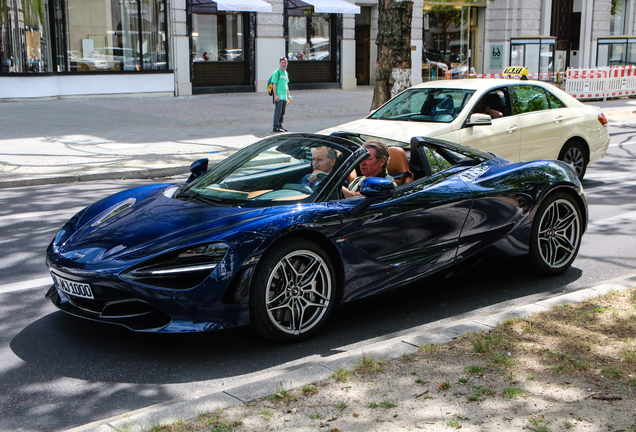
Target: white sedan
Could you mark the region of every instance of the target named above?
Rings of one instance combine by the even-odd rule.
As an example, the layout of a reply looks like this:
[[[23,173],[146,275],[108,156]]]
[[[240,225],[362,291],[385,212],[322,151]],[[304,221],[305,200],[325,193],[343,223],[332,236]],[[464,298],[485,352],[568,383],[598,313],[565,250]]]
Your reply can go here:
[[[577,175],[582,179],[589,164],[597,161],[605,156],[609,143],[606,118],[599,108],[584,105],[567,94],[550,84],[537,81],[502,79],[462,79],[430,82],[414,86],[396,96],[366,118],[337,126],[320,132],[328,134],[337,131],[347,132],[399,141],[408,141],[415,136],[433,137],[459,143],[487,151],[512,161],[527,161],[541,159],[559,159],[576,167]]]

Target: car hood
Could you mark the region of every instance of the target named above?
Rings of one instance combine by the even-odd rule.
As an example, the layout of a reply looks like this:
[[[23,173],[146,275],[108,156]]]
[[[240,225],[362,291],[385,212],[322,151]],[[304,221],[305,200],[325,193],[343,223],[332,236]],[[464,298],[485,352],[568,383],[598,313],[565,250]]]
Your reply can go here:
[[[57,242],[58,236],[51,246],[49,257],[53,255],[61,260],[71,260],[75,263],[93,264],[116,260],[135,261],[174,249],[212,240],[221,240],[226,236],[239,230],[246,221],[256,218],[265,211],[261,208],[253,209],[188,203],[164,196],[162,189],[135,202],[133,206],[99,224],[94,223],[99,217],[79,227],[66,225],[61,232],[67,230],[68,234],[63,241]]]
[[[440,123],[418,122],[368,119],[357,120],[324,130],[318,133],[325,134],[329,134],[336,131],[349,132],[381,138],[409,142],[412,137],[417,136],[421,136],[434,137],[452,130],[452,123]]]

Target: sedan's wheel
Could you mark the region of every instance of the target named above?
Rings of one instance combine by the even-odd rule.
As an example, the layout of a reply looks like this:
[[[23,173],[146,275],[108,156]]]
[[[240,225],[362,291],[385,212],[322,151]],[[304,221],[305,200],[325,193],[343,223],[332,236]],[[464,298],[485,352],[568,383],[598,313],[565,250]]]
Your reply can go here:
[[[293,342],[305,339],[314,334],[324,323],[332,310],[336,291],[333,267],[326,253],[315,243],[301,239],[285,240],[275,245],[263,256],[256,270],[250,294],[250,316],[253,329],[262,336],[277,342]]]
[[[578,178],[582,180],[585,174],[587,166],[587,156],[585,151],[583,147],[580,143],[576,142],[570,142],[565,145],[561,152],[558,159],[575,167]]]
[[[563,272],[569,268],[576,257],[579,249],[582,235],[582,222],[581,213],[578,205],[570,195],[563,193],[556,193],[546,198],[539,208],[535,217],[532,228],[530,247],[530,254],[537,272],[544,275],[555,275]]]

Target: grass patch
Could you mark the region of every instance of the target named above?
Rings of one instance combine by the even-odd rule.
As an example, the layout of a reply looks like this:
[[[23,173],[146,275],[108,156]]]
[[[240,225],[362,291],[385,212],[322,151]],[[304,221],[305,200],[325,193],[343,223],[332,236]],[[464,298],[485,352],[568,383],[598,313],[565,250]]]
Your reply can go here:
[[[526,428],[534,432],[549,432],[549,429],[542,415],[539,417],[532,417],[528,418],[528,425],[526,425]]]
[[[332,377],[338,381],[347,381],[349,378],[350,374],[349,370],[344,368],[340,368],[332,373]]]
[[[510,388],[505,389],[503,393],[503,396],[508,399],[514,399],[518,396],[527,397],[530,393],[527,391],[522,389],[518,389],[513,387],[508,387]]]
[[[466,368],[466,372],[470,374],[476,375],[485,373],[484,372],[484,368],[479,366],[473,365],[471,365]]]
[[[620,371],[613,367],[606,367],[608,368],[603,368],[599,371],[601,375],[606,377],[617,378],[620,376]]]
[[[504,367],[504,368],[514,366],[515,362],[515,360],[510,356],[504,353],[501,353],[497,354],[491,355],[490,362],[492,365]]]
[[[317,393],[318,391],[316,387],[311,385],[303,385],[302,387],[301,385],[301,390],[303,394],[304,395],[312,395]]]
[[[357,365],[356,364],[355,370],[359,372],[375,373],[382,372],[384,365],[384,360],[376,361],[371,355],[363,354],[360,358]]]
[[[428,356],[431,356],[435,354],[438,350],[438,346],[433,344],[423,344],[419,347],[419,351],[423,353]]]
[[[481,396],[488,395],[494,395],[493,391],[487,388],[484,388],[480,386],[474,386],[474,391],[472,395],[466,397],[469,401],[474,402],[478,401]]]
[[[273,394],[267,397],[267,398],[270,402],[274,402],[282,400],[288,400],[293,398],[293,397],[289,391],[287,390],[282,382],[280,382],[277,389],[276,393]]]

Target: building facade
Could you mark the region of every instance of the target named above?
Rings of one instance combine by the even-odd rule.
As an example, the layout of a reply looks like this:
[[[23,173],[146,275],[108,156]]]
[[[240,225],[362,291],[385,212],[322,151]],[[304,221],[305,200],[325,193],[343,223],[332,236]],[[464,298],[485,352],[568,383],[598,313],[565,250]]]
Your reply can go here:
[[[282,55],[289,58],[290,85],[291,89],[346,88],[374,84],[377,49],[377,0],[260,0],[0,0],[0,99],[55,97],[118,94],[185,95],[224,92],[263,92]],[[440,1],[414,0],[412,23],[412,84],[428,80],[461,77],[470,72],[499,73],[508,65],[529,67],[530,72],[552,74],[568,67],[585,68],[636,64],[635,7],[634,0],[475,0]]]

